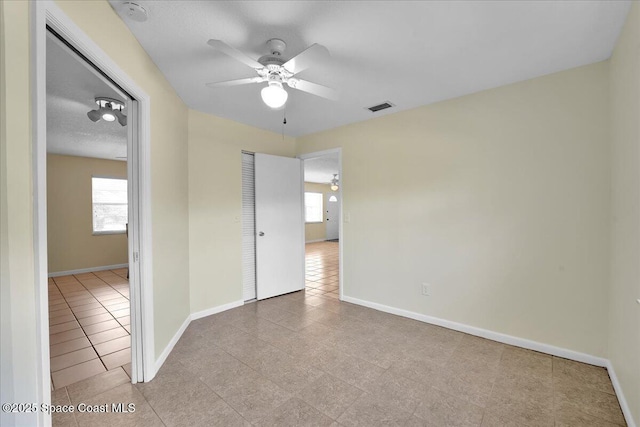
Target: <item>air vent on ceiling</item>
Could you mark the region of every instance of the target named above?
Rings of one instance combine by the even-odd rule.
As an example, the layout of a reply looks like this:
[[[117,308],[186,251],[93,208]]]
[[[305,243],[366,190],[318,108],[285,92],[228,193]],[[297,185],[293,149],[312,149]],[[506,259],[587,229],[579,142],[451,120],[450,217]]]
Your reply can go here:
[[[371,107],[366,108],[372,112],[378,112],[378,111],[393,107],[395,105],[387,101],[387,102],[382,103]]]

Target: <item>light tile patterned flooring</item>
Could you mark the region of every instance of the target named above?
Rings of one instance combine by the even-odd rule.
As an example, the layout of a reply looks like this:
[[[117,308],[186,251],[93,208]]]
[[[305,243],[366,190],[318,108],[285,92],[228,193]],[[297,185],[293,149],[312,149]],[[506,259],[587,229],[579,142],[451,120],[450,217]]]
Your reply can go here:
[[[305,258],[306,278],[306,293],[309,295],[320,295],[334,299],[339,299],[339,246],[338,242],[318,242],[306,244]]]
[[[127,269],[120,269],[49,278],[49,307],[51,374],[53,388],[58,389],[109,370],[119,369],[124,372],[130,370],[130,341],[129,283],[126,277]]]
[[[107,426],[123,425],[150,426],[390,426],[608,426],[625,425],[611,382],[605,369],[571,361],[507,345],[343,302],[331,297],[306,290],[250,304],[191,322],[153,381],[132,386],[123,370],[109,371],[52,392],[53,403],[57,405],[82,402],[95,405],[115,402],[136,403],[136,412],[127,414],[99,413],[54,414],[54,425]]]

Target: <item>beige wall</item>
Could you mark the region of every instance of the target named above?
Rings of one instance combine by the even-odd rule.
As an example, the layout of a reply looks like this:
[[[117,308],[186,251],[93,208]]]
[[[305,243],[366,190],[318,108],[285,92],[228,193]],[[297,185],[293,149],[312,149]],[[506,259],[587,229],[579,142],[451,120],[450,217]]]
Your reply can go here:
[[[344,295],[599,356],[606,355],[606,346],[610,178],[608,136],[607,63],[599,63],[299,138],[296,152],[305,153],[337,147],[343,148],[343,213],[350,216],[351,222],[344,224]],[[432,284],[431,297],[421,296],[421,282]]]
[[[640,305],[635,302],[640,296],[640,4],[634,3],[612,57],[610,67],[612,138],[612,214],[611,279],[609,314],[609,349],[608,353],[636,423],[640,421]]]
[[[326,238],[326,226],[325,217],[323,214],[323,221],[320,223],[305,223],[305,242],[323,240]],[[332,192],[329,184],[324,184],[304,182],[305,192],[313,192],[320,193],[324,194]],[[323,203],[325,202],[324,195],[323,197]]]
[[[49,154],[47,158],[47,192],[48,250],[48,268],[50,273],[64,271],[128,263],[127,237],[124,233],[118,234],[93,235],[92,200],[92,176],[127,178],[127,163],[121,161]]]
[[[151,197],[153,244],[153,289],[155,320],[155,351],[157,356],[161,353],[189,314],[188,233],[187,119],[187,108],[124,23],[106,1],[56,1],[62,10],[133,80],[151,97]]]
[[[0,398],[1,402],[32,402],[37,397],[41,375],[48,374],[38,371],[40,356],[38,352],[36,334],[36,297],[34,284],[33,226],[32,171],[30,112],[29,4],[25,2],[4,2],[0,3],[1,24],[0,35],[1,66],[0,71],[0,215],[1,232],[0,237],[0,302],[1,306],[0,339],[0,363],[1,367]],[[0,411],[0,425],[35,425],[36,416],[32,414],[10,414]]]
[[[286,156],[343,146],[343,207],[352,219],[344,228],[345,291],[347,295],[600,356],[611,357],[636,420],[638,416],[638,279],[639,227],[638,128],[638,4],[634,6],[608,71],[608,62],[591,65],[304,137],[295,140],[187,109],[123,23],[106,2],[58,2],[62,10],[152,97],[152,203],[154,294],[156,355],[160,353],[189,313],[241,299],[240,224],[240,153],[242,149]],[[1,84],[0,174],[2,330],[2,401],[28,401],[36,395],[38,356],[36,349],[31,167],[29,81],[29,4],[25,2],[0,2]],[[430,298],[419,296],[422,281],[433,284]],[[613,161],[610,169],[609,122],[613,122]],[[610,246],[614,284],[609,288]],[[613,199],[614,224],[610,222],[611,195]],[[611,115],[609,119],[608,84],[611,88]],[[2,424],[15,422],[3,414]]]
[[[294,156],[294,139],[287,137],[283,140],[282,135],[262,130],[225,119],[190,110],[189,115],[189,210],[190,250],[189,267],[191,286],[191,312],[196,312],[242,299],[241,242],[241,150],[285,156]]]

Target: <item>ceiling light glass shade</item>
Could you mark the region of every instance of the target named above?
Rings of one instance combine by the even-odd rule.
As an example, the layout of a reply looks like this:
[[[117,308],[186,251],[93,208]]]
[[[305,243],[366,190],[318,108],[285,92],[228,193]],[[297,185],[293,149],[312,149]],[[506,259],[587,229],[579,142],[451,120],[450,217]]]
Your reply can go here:
[[[339,188],[337,184],[332,184],[330,188],[331,188],[332,191],[337,191]]]
[[[268,86],[262,89],[261,94],[263,100],[266,105],[273,109],[277,109],[282,107],[286,102],[288,98],[288,94],[286,90],[284,90],[280,82],[269,82]]]
[[[102,114],[102,119],[106,121],[111,122],[115,121],[116,118],[114,114],[107,112],[106,112]]]

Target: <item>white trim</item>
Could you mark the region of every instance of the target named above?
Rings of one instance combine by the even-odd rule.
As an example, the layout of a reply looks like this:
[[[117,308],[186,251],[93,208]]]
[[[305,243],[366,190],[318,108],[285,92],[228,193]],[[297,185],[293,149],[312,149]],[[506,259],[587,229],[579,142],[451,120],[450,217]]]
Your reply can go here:
[[[631,410],[627,401],[624,395],[623,390],[620,384],[611,361],[607,359],[606,363],[606,367],[621,408],[626,422],[628,427],[636,427]]]
[[[189,325],[191,321],[190,315],[187,317],[181,326],[174,335],[163,351],[158,358],[155,364],[154,369],[156,373],[158,372],[177,343]]]
[[[141,339],[142,349],[132,341],[132,360],[142,350],[144,361],[144,374],[142,378],[132,371],[132,382],[154,378],[156,364],[154,346],[153,291],[151,210],[150,137],[150,97],[90,38],[51,0],[31,2],[32,15],[31,30],[33,47],[33,75],[32,83],[34,166],[35,200],[34,204],[36,275],[36,288],[40,299],[38,308],[44,308],[46,315],[47,295],[47,280],[46,257],[46,188],[45,184],[46,170],[46,33],[45,24],[49,26],[137,100],[138,110],[137,119],[138,127],[136,147],[139,151],[139,162],[132,161],[135,174],[132,178],[138,178],[139,196],[139,220],[137,224],[130,224],[130,235],[139,236],[138,262],[134,263],[132,250],[129,254],[132,272],[139,270],[137,285],[132,281],[133,286],[131,298],[132,336]],[[41,402],[47,402],[50,391],[49,377],[48,336],[45,319],[39,319],[38,341],[44,380],[43,384],[38,385],[41,390],[38,396]],[[39,419],[38,425],[49,425],[52,417],[45,415]]]
[[[94,231],[92,232],[92,236],[99,236],[114,235],[125,234],[127,233],[126,229],[122,230],[118,230],[100,231]]]
[[[300,154],[297,157],[303,161],[308,159],[320,157],[330,154],[338,153],[339,163],[339,169],[340,185],[337,194],[339,194],[340,213],[339,230],[339,299],[344,301],[344,290],[345,286],[344,275],[344,224],[343,194],[344,178],[343,171],[342,148],[338,146],[338,148],[329,149],[315,152]],[[310,241],[304,243],[311,243],[316,241]],[[303,174],[303,181],[304,179],[304,172]]]
[[[48,282],[47,278],[48,266],[47,238],[46,149],[46,22],[46,8],[40,4],[34,3],[30,5],[31,60],[31,90],[32,126],[33,224],[34,263],[35,269],[34,273],[36,302],[36,337],[37,341],[36,354],[40,359],[36,369],[37,391],[36,399],[38,403],[51,404],[51,388],[48,307]],[[51,414],[40,410],[36,416],[37,426],[50,426],[52,422]]]
[[[190,319],[195,320],[215,314],[231,309],[244,305],[244,300],[238,300],[233,302],[218,306],[207,309],[191,314]]]
[[[191,314],[186,319],[167,345],[158,358],[155,364],[155,372],[157,373],[160,369],[181,337],[191,322],[192,321],[215,314],[244,305],[244,300],[239,300],[234,302],[218,306]]]
[[[435,317],[413,312],[347,296],[344,296],[344,301],[412,319],[485,338],[495,341],[532,350],[601,367],[606,367],[609,362],[607,359],[559,347],[501,333]]]
[[[90,272],[99,271],[111,270],[124,268],[128,268],[129,264],[125,263],[123,264],[119,264],[104,266],[86,268],[71,270],[55,272],[48,273],[48,277],[57,277],[69,275],[86,273]]]
[[[311,243],[322,242],[327,241],[327,239],[317,239],[313,240],[305,241],[305,244]]]

